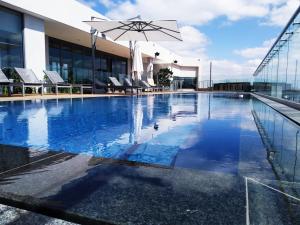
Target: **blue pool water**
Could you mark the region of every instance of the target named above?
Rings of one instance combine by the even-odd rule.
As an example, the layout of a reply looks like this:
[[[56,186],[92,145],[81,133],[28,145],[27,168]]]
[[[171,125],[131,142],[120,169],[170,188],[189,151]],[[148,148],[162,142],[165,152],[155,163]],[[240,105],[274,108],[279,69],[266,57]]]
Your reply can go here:
[[[251,114],[250,98],[230,98],[217,94],[213,95],[203,94],[171,94],[137,97],[117,97],[58,100],[40,100],[0,103],[0,144],[25,147],[33,149],[59,151],[88,154],[98,157],[147,163],[173,167],[177,166],[210,170],[221,170],[233,173],[237,171],[240,151],[241,137],[257,135],[257,130]],[[156,123],[159,129],[153,128]]]

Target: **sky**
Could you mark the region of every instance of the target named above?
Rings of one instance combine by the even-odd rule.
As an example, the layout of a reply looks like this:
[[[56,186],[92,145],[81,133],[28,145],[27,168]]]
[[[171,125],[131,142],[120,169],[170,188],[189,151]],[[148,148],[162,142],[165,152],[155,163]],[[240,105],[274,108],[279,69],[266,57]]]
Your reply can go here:
[[[179,27],[183,38],[183,42],[171,42],[173,43],[160,42],[159,44],[170,49],[177,54],[186,57],[200,59],[202,66],[202,80],[208,79],[209,69],[209,62],[213,62],[212,72],[214,80],[235,79],[251,79],[255,70],[300,4],[300,0],[77,0],[92,8],[111,19],[127,19],[140,15],[145,20],[174,19],[178,21]]]

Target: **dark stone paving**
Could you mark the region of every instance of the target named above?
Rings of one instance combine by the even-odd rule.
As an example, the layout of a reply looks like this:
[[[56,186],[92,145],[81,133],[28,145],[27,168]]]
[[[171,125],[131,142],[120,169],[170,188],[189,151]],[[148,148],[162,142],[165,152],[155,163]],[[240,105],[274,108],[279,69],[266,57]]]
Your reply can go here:
[[[56,195],[48,198],[50,200],[56,202],[68,202],[63,207],[68,211],[77,213],[81,215],[98,219],[102,219],[120,224],[229,224],[243,224],[245,219],[245,201],[244,179],[231,176],[224,176],[224,174],[202,172],[182,169],[166,170],[154,168],[133,168],[125,166],[119,166],[101,165],[96,168],[91,169],[88,173],[88,181],[84,178],[74,181],[65,187]]]
[[[75,214],[85,218],[91,218],[97,221],[108,221],[118,224],[235,224],[243,224],[245,219],[245,197],[244,181],[242,177],[237,177],[233,175],[183,169],[173,169],[153,168],[149,167],[106,164],[87,166],[93,159],[81,155],[57,160],[47,165],[39,165],[12,174],[8,177],[3,177],[0,183],[0,197],[4,199],[7,193],[12,194],[16,201],[20,195],[20,201],[35,205],[61,210],[70,214]],[[76,169],[72,166],[76,165]]]
[[[0,225],[77,225],[74,223],[72,223],[65,221],[45,216],[40,214],[34,213],[24,210],[0,204]]]
[[[282,194],[270,189],[270,188],[263,186],[251,181],[248,182],[249,199],[250,224],[269,224],[300,225],[300,202]],[[297,187],[294,186],[298,184],[290,183],[286,184],[276,181],[261,180],[261,182],[271,187],[289,194],[296,197],[295,193],[291,193],[290,194],[291,190],[295,190],[295,188],[300,188],[299,183]]]

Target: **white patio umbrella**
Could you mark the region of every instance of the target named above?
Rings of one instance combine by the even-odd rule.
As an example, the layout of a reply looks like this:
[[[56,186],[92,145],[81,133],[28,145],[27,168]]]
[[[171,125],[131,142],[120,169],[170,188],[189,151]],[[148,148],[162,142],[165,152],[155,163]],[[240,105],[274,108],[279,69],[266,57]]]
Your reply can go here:
[[[95,84],[95,59],[96,42],[98,33],[101,33],[115,41],[130,41],[130,43],[133,41],[182,41],[180,32],[176,20],[170,20],[142,21],[140,16],[124,21],[114,21],[97,18],[93,16],[91,21],[83,21],[91,26],[92,44],[93,71],[93,80]],[[130,49],[131,54],[132,49]],[[95,87],[94,83],[93,87]]]
[[[178,28],[177,21],[175,20],[165,20],[149,21],[135,20],[115,21],[103,20],[97,21],[94,20],[90,21],[84,21],[88,24],[94,29],[103,34],[109,37],[115,41],[182,41],[180,32]],[[135,19],[140,17],[136,17]]]
[[[134,49],[133,61],[132,70],[134,76],[135,84],[138,85],[138,81],[141,80],[141,75],[144,70],[143,68],[143,64],[142,55],[139,44],[137,43],[136,42]]]

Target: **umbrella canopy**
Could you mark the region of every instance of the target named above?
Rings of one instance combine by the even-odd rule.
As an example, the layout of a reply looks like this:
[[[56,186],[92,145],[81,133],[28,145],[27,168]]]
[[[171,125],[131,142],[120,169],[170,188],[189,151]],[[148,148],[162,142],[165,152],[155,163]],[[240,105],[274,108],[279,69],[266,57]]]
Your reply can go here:
[[[123,21],[112,21],[100,19],[101,20],[93,20],[93,16],[91,21],[83,21],[91,26],[92,44],[93,71],[93,94],[95,91],[95,56],[96,44],[97,36],[98,32],[107,36],[115,41],[130,41],[130,57],[132,60],[132,56],[131,52],[132,50],[131,43],[133,41],[182,41],[181,35],[176,20],[164,20],[148,21],[136,20],[132,19]],[[136,70],[136,75],[135,79],[139,78],[141,75],[137,68]]]
[[[94,29],[112,39],[115,41],[182,41],[181,35],[176,20],[168,20],[146,21],[134,21],[130,20],[124,21],[110,21],[102,20],[100,21],[84,21],[88,24]]]

